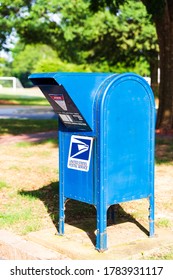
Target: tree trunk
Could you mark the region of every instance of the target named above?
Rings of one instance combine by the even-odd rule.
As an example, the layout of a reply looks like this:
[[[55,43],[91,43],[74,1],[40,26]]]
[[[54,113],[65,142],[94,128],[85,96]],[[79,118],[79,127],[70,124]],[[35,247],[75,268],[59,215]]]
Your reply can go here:
[[[168,3],[165,7],[163,16],[158,16],[156,20],[155,20],[158,37],[160,52],[160,76],[159,97],[159,106],[157,118],[157,122],[156,127],[165,131],[166,132],[173,129],[173,4],[168,5]]]
[[[151,85],[151,87],[154,93],[155,97],[158,97],[158,54],[157,52],[155,53],[156,52],[152,53],[152,56],[150,60],[149,59],[150,69]]]

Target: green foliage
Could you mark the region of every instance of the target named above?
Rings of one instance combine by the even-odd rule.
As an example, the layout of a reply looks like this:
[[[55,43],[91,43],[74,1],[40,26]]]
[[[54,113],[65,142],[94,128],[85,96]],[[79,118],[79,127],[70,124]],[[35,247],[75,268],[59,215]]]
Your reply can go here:
[[[17,20],[18,18],[22,18],[24,14],[28,11],[29,7],[31,6],[32,0],[12,0],[14,1],[8,0],[1,0],[0,7],[0,50],[6,48],[4,49],[9,49],[9,37],[13,32],[13,34],[16,32],[14,32],[17,27]],[[15,30],[14,28],[15,26]]]
[[[162,16],[164,11],[165,6],[168,1],[162,0],[142,0],[142,1],[146,7],[147,11],[152,17],[153,18],[157,18]],[[171,0],[170,2],[172,2]],[[168,5],[169,7],[169,4]]]
[[[57,52],[47,45],[43,44],[38,44],[24,45],[19,42],[12,51],[13,57],[14,59],[11,65],[12,69],[11,75],[18,77],[24,86],[28,86],[32,85],[28,79],[28,77],[31,73],[38,72],[75,72],[92,71],[88,66],[84,64],[78,65],[71,63],[64,62],[58,58]]]
[[[10,71],[9,62],[4,57],[0,57],[0,76],[6,76],[10,75],[11,72]]]
[[[100,10],[101,9],[108,8],[111,12],[115,14],[118,10],[121,4],[122,5],[129,1],[127,0],[90,0],[90,6],[91,10],[96,11]],[[141,0],[146,7],[147,11],[153,18],[155,17],[159,17],[163,15],[163,12],[167,1],[167,5],[169,9],[172,4],[172,1],[158,0]],[[136,2],[140,2],[140,0],[136,0]]]
[[[62,61],[58,58],[52,59],[54,58],[50,58],[46,59],[43,59],[39,61],[38,62],[35,66],[33,72],[85,72],[89,72],[90,70],[89,66],[85,65],[79,65],[71,63],[64,62]]]
[[[92,69],[96,68],[108,71],[116,71],[122,68],[131,69],[136,69],[136,65],[140,62],[143,69],[143,73],[148,73],[149,64],[151,59],[155,58],[158,53],[157,40],[155,28],[151,23],[144,6],[140,1],[129,0],[123,5],[119,6],[119,9],[116,15],[111,13],[109,9],[103,9],[99,10],[95,13],[91,12],[85,1],[77,1],[75,7],[71,2],[65,5],[61,9],[61,24],[63,28],[64,36],[67,42],[67,47],[65,52],[60,55],[68,60],[68,53],[72,54],[70,59],[77,63],[78,61],[88,63]],[[147,60],[148,64],[142,63],[142,62]],[[120,1],[114,1],[118,3]]]
[[[157,56],[158,50],[155,28],[151,23],[144,6],[141,1],[129,0],[116,0],[98,1],[75,0],[70,1],[64,0],[49,0],[51,1],[40,0],[36,1],[16,0],[12,3],[8,2],[9,6],[5,11],[5,0],[0,11],[1,14],[2,7],[15,28],[17,33],[20,38],[20,42],[13,50],[13,59],[11,75],[16,76],[23,82],[24,86],[29,86],[28,75],[33,72],[76,71],[97,71],[110,72],[135,71],[140,74],[148,74],[151,60]],[[18,6],[18,12],[14,7]],[[18,17],[14,16],[15,12]]]
[[[101,9],[105,9],[103,8],[109,7],[110,11],[114,13],[116,13],[117,12],[120,5],[121,5],[122,3],[123,5],[126,0],[93,0],[93,1],[91,0],[91,2],[90,6],[91,10],[96,11],[100,10]]]
[[[53,61],[57,56],[56,52],[46,45],[36,44],[38,45],[28,45],[24,46],[20,43],[18,43],[14,49],[12,51],[14,59],[12,63],[12,75],[18,77],[25,87],[26,86],[33,85],[29,82],[28,78],[29,74],[33,73],[36,66],[36,65],[40,60],[44,59],[48,59],[52,58]]]

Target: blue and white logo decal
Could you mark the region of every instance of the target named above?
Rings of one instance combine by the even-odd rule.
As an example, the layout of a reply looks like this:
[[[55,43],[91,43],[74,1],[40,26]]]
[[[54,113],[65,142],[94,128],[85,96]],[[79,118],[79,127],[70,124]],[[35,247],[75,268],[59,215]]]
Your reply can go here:
[[[68,168],[77,170],[84,171],[88,172],[90,164],[91,152],[92,150],[93,138],[91,137],[82,136],[72,135],[71,138],[69,150],[68,161]]]

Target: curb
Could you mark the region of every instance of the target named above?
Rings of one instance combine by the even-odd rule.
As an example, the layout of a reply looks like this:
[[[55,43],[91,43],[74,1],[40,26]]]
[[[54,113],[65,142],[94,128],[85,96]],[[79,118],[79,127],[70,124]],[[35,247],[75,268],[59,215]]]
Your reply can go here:
[[[13,233],[10,232],[6,230],[0,230],[0,257],[1,259],[10,260],[69,260],[71,259],[62,254],[57,252],[55,252],[31,241],[26,240],[19,236],[17,236]]]

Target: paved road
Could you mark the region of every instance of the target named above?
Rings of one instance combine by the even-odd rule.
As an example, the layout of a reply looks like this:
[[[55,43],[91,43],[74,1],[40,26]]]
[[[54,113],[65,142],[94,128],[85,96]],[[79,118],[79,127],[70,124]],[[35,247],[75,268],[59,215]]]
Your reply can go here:
[[[2,105],[4,106],[0,106],[0,118],[7,119],[11,118],[18,119],[50,119],[57,118],[57,116],[54,112],[50,106],[14,106]]]

